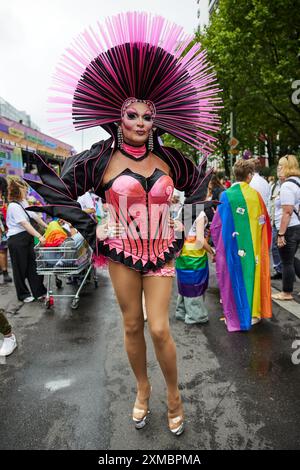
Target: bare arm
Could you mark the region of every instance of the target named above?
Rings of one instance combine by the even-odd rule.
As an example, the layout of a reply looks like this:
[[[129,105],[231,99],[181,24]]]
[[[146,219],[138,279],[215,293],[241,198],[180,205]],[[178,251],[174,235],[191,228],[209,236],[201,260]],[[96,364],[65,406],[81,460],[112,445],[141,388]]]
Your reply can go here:
[[[279,232],[280,234],[284,234],[286,231],[290,221],[290,219],[293,213],[294,206],[290,205],[282,205],[282,214]]]
[[[39,239],[41,243],[43,243],[45,242],[45,238],[36,230],[34,228],[29,222],[24,220],[25,221],[21,221],[20,224],[29,234]]]
[[[286,243],[284,235],[286,231],[290,221],[290,219],[293,213],[294,206],[290,205],[282,205],[282,215],[280,224],[279,233],[279,234],[283,236],[278,236],[277,244],[279,248],[284,246]]]
[[[39,213],[33,212],[31,212],[30,215],[30,217],[34,219],[39,225],[45,228],[47,228],[47,224],[45,223],[43,219]],[[28,209],[29,205],[28,207],[25,208]]]
[[[210,255],[214,255],[215,253],[213,249],[205,239],[204,242],[203,247]]]
[[[200,217],[196,224],[196,244],[197,248],[204,248],[209,254],[214,255],[214,251],[205,238],[205,229],[206,217],[207,216],[203,217],[204,216]]]
[[[196,222],[196,243],[197,248],[203,248],[205,243],[204,233],[205,225],[205,217],[201,216]]]
[[[45,227],[43,228],[47,228],[47,225],[44,221],[41,216],[37,216],[36,219],[36,220],[40,226]]]

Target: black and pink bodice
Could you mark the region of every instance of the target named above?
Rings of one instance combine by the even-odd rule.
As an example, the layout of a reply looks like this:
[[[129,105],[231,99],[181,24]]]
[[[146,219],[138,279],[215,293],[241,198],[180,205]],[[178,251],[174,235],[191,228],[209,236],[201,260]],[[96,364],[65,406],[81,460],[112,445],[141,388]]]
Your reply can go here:
[[[174,186],[172,178],[158,168],[148,178],[134,172],[129,169],[125,170],[103,186],[108,207],[110,223],[120,223],[124,231],[121,237],[105,239],[101,248],[105,255],[114,260],[119,261],[142,272],[156,269],[162,266],[170,259],[174,257],[174,251],[177,251],[174,231],[169,225],[169,212]]]
[[[102,184],[103,178],[113,154],[116,150],[117,134],[117,126],[111,125],[105,129],[113,135],[110,139],[96,143],[88,150],[67,159],[59,177],[41,156],[35,155],[41,181],[27,181],[47,202],[48,205],[31,207],[30,211],[45,212],[51,217],[57,217],[68,221],[81,233],[88,242],[96,255],[102,254],[115,261],[122,263],[143,273],[163,267],[167,261],[174,259],[183,244],[182,232],[176,234],[176,241],[173,232],[169,227],[169,208],[174,187],[192,199],[191,203],[195,204],[205,198],[209,174],[205,172],[206,160],[197,168],[193,162],[174,149],[159,145],[157,130],[154,134],[154,153],[170,167],[172,178],[158,168],[147,178],[126,169],[105,185]],[[96,222],[82,210],[76,199],[91,188],[109,205],[110,216],[120,222],[125,229],[121,239],[108,238],[105,242],[96,239]]]

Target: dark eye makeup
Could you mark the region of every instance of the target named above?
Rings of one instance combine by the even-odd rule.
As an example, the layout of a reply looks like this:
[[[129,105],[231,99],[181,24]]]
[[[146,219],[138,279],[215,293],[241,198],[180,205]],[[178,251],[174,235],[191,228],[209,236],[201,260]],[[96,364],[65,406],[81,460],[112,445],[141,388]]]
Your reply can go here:
[[[133,120],[137,118],[137,114],[135,113],[127,113],[127,118],[131,120]],[[147,114],[143,116],[143,119],[146,121],[150,122],[152,120],[152,116],[149,114]]]

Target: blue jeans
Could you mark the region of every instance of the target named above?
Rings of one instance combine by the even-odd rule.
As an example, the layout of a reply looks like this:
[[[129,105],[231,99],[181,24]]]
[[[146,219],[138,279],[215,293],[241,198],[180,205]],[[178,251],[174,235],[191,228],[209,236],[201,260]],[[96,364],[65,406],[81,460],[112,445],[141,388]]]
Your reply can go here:
[[[277,244],[277,236],[278,232],[275,226],[274,226],[272,230],[272,249],[273,267],[277,273],[282,273],[282,269],[281,260]]]

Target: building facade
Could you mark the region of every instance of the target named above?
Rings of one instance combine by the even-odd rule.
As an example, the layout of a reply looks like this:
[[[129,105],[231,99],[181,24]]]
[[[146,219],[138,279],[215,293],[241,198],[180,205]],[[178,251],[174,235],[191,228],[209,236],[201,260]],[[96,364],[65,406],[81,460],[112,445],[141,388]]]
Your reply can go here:
[[[196,0],[197,2],[197,16],[199,24],[198,27],[198,31],[199,33],[202,27],[203,29],[203,26],[207,25],[212,14],[217,8],[219,4],[219,0]]]
[[[6,118],[19,123],[36,130],[38,131],[40,130],[38,126],[33,122],[32,121],[30,115],[28,114],[24,111],[20,111],[18,110],[12,105],[0,97],[0,116],[2,116]]]
[[[37,169],[34,155],[39,154],[51,165],[59,172],[64,162],[64,160],[76,152],[73,147],[59,140],[41,132],[35,124],[31,120],[30,116],[25,111],[19,111],[0,97],[0,174],[4,176],[16,175],[21,177],[25,175],[37,175]]]

